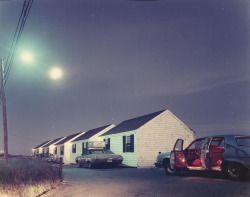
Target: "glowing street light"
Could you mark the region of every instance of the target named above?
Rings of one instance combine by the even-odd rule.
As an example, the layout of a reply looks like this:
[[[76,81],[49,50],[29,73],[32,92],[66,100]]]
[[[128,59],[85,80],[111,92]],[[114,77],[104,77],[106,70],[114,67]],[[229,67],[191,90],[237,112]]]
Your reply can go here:
[[[50,78],[53,80],[59,80],[63,75],[63,70],[59,67],[56,67],[52,68],[49,72]]]
[[[33,55],[29,52],[24,52],[21,54],[21,58],[24,62],[28,63],[31,63],[33,60]]]

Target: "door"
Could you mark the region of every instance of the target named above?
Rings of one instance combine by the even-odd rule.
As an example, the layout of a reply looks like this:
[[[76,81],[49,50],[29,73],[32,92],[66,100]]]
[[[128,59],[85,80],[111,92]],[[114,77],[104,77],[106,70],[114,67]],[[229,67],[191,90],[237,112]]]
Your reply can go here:
[[[210,167],[210,163],[209,148],[212,138],[210,137],[209,137],[205,139],[202,145],[201,150],[201,159],[202,169],[209,169]]]
[[[171,165],[175,165],[177,168],[181,168],[186,166],[185,157],[183,151],[183,140],[181,139],[177,139],[176,143],[175,143],[173,151],[171,153],[170,159],[170,163]]]

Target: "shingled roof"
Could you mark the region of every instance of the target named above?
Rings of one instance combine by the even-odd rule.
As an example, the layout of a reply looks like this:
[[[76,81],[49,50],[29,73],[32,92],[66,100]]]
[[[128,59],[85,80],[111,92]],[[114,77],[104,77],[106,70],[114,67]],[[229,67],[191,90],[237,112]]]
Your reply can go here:
[[[49,140],[45,142],[44,142],[41,144],[35,147],[34,149],[40,148],[41,147],[47,143],[51,141]]]
[[[88,131],[84,134],[80,136],[74,140],[73,139],[73,143],[74,141],[78,141],[88,139],[100,132],[110,126],[111,124],[104,126],[98,128],[92,129]]]
[[[111,129],[105,133],[100,136],[104,136],[112,134],[120,133],[129,131],[136,130],[146,123],[154,118],[166,110],[162,110],[157,112],[156,112],[146,115],[131,119],[124,121],[115,127]]]
[[[53,140],[44,146],[44,147],[48,147],[53,144],[57,142],[61,139],[65,137],[60,137],[62,138],[58,138]]]
[[[74,134],[68,136],[64,139],[54,145],[58,145],[63,144],[67,142],[81,133],[82,132]]]

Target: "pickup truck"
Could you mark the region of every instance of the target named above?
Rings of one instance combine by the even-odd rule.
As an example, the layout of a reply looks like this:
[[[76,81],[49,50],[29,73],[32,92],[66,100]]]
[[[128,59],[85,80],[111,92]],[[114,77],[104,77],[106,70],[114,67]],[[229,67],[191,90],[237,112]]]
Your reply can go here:
[[[160,151],[157,157],[157,161],[154,163],[156,168],[164,168],[164,170],[167,166],[168,163],[169,165],[170,160],[170,152],[166,152],[162,153]]]

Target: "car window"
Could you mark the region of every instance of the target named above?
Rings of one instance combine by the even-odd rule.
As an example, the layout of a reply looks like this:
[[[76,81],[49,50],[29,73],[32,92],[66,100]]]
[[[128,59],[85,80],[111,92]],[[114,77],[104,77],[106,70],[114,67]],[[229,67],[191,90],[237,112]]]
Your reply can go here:
[[[210,144],[211,145],[215,145],[219,147],[224,147],[224,138],[213,138],[213,139]]]
[[[190,145],[188,149],[190,149],[201,148],[201,147],[203,143],[203,141],[201,140],[199,141],[195,141],[191,146]]]
[[[107,151],[104,151],[104,153],[109,154],[115,154],[111,151],[109,150],[105,150]]]
[[[103,152],[103,150],[91,150],[90,149],[89,154],[102,154]]]
[[[238,146],[250,146],[250,137],[236,137],[235,140],[236,138],[236,142]]]

